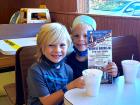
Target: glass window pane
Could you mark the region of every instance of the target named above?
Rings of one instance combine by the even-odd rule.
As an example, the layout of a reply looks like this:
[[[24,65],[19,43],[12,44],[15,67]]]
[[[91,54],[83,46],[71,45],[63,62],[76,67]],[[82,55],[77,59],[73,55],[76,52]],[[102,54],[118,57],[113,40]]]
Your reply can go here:
[[[106,15],[121,16],[139,16],[140,18],[140,1],[136,0],[89,0],[89,13],[100,15]]]

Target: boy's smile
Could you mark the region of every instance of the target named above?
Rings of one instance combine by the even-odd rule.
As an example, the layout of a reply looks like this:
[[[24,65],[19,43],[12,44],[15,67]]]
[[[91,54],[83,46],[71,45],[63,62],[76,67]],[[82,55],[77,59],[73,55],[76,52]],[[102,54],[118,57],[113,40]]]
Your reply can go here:
[[[60,43],[56,43],[47,45],[44,51],[43,52],[44,55],[51,61],[55,63],[57,63],[61,61],[66,55],[68,46],[66,41],[61,41]]]
[[[59,53],[58,55],[56,54],[52,55],[54,54],[50,55],[55,59],[60,59],[62,57],[62,53],[61,56]]]
[[[92,30],[92,27],[89,26],[84,24],[79,24],[76,26],[75,27],[72,34],[72,38],[74,46],[80,51],[85,51],[87,48],[87,32],[88,30]]]

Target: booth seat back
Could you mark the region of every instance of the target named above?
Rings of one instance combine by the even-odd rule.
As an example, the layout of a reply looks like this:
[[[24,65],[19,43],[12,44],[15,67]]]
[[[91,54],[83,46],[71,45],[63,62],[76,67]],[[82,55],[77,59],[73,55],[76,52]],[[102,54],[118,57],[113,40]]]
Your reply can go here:
[[[35,62],[36,62],[36,58],[35,56],[36,50],[36,46],[25,46],[27,47],[22,47],[19,49],[18,50],[16,53],[16,105],[27,105],[28,94],[28,90],[26,78],[27,78],[27,73],[31,65]]]
[[[121,65],[121,61],[126,59],[130,59],[132,58],[132,54],[134,55],[134,59],[136,60],[140,60],[139,57],[139,53],[137,39],[133,36],[115,36],[117,37],[112,37],[112,51],[113,61],[117,64],[119,71],[119,75],[123,75],[122,67]],[[73,44],[68,50],[68,54],[70,54],[73,50],[73,46],[72,48]]]
[[[27,87],[27,81],[26,81],[28,69],[36,60],[36,57],[35,59],[34,55],[36,51],[36,46],[27,46],[29,47],[24,47],[19,49],[16,54],[16,84],[19,84],[17,85],[16,86],[16,104],[18,105],[22,105],[27,103],[27,98],[28,94]],[[121,61],[125,59],[131,59],[133,53],[135,61],[136,60],[140,60],[139,57],[139,53],[137,39],[135,37],[131,36],[117,36],[112,38],[112,49],[113,61],[117,64],[119,71],[119,75],[123,75],[122,67],[121,65]],[[69,52],[69,53],[73,50],[72,45]]]
[[[133,36],[116,36],[118,37],[113,37],[112,42],[112,49],[113,61],[117,64],[120,75],[123,75],[122,67],[121,65],[121,61],[127,59],[131,59],[132,57],[132,53],[134,56],[134,60],[140,60],[139,57],[138,43],[136,38]]]

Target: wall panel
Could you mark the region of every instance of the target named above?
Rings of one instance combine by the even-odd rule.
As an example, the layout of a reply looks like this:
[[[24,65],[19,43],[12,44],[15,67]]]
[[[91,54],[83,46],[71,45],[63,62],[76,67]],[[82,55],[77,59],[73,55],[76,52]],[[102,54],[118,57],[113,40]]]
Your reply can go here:
[[[13,13],[19,10],[21,10],[19,9],[25,7],[29,8],[33,7],[37,7],[42,3],[43,3],[44,0],[35,0],[37,1],[33,0],[0,0],[0,18],[1,16],[0,20],[0,24],[8,24],[11,16],[12,16]]]
[[[46,0],[46,4],[50,11],[53,12],[61,12],[59,11],[64,12],[76,12],[77,10],[77,0]]]
[[[87,1],[85,0],[0,0],[0,15],[1,19],[0,20],[0,24],[8,24],[11,16],[12,16],[12,14],[21,8],[26,8],[39,7],[40,4],[46,4],[50,11],[52,12],[56,11],[54,12],[74,12],[78,11],[77,8],[78,8],[77,6],[77,2]],[[84,7],[85,9],[85,6]]]
[[[139,51],[140,53],[140,27],[139,29],[140,25],[140,19],[138,18],[123,17],[107,16],[101,16],[89,14],[86,15],[89,15],[95,19],[97,23],[97,30],[100,30],[111,29],[113,33],[113,36],[117,36],[121,35],[123,36],[127,35],[131,35],[136,37],[138,41]],[[67,26],[67,27],[70,32],[70,28],[72,24],[72,22],[74,18],[75,17],[82,14],[78,13],[63,13],[53,12],[52,11],[51,16],[53,19],[53,21],[56,21],[62,23]]]
[[[29,8],[35,8],[39,7],[40,4],[45,4],[47,0],[20,0],[21,2],[20,1],[21,7],[23,7],[26,8],[24,7]]]
[[[10,18],[15,11],[19,9],[20,5],[20,1],[18,0],[0,0],[0,24],[9,23]]]

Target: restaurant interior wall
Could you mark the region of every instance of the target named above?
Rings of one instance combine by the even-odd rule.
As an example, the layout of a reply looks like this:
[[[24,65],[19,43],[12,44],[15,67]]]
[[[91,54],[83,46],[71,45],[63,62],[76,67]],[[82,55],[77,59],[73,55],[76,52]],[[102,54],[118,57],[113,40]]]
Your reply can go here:
[[[85,1],[87,0],[35,0],[37,1],[31,0],[1,0],[0,3],[0,15],[1,19],[0,20],[0,24],[8,24],[11,16],[12,16],[12,14],[21,8],[26,7],[28,8],[33,7],[37,7],[41,4],[45,2],[50,11],[51,17],[53,22],[56,21],[62,23],[67,26],[68,29],[70,29],[70,27],[74,18],[79,15],[84,14],[82,13],[77,13],[75,12],[80,12],[84,10],[85,10],[84,7],[85,7],[84,2],[81,2],[84,4],[82,5],[77,4],[81,1]],[[139,30],[140,24],[140,19],[138,18],[123,17],[113,16],[103,16],[88,14],[89,15],[94,18],[97,22],[97,30],[110,29],[112,29],[113,33],[113,36],[117,36],[124,35],[122,36],[129,35],[137,37],[139,50],[140,53],[140,28]],[[83,6],[83,10],[82,9]]]
[[[30,8],[34,7],[35,8],[39,7],[40,4],[45,4],[47,5],[47,9],[48,7],[51,13],[53,11],[58,12],[58,11],[61,12],[59,11],[64,12],[76,12],[77,10],[77,2],[79,2],[82,0],[35,0],[37,1],[33,0],[1,0],[0,3],[0,15],[1,19],[0,20],[0,24],[8,24],[11,16],[12,16],[13,13],[19,10],[21,9],[19,8]],[[83,0],[85,1],[87,0]]]
[[[53,23],[55,21],[60,22],[67,26],[68,30],[69,29],[73,20],[75,16],[82,14],[80,13],[74,13],[75,12],[79,12],[83,11],[79,8],[85,7],[84,3],[89,0],[85,0],[48,0],[37,0],[36,2],[33,0],[1,0],[2,3],[0,3],[0,17],[4,17],[0,19],[0,24],[6,24],[8,23],[10,18],[13,13],[23,7],[38,7],[40,4],[45,3],[46,3],[47,7],[49,8],[52,20]],[[97,29],[112,29],[113,33],[114,36],[121,35],[130,35],[135,36],[138,40],[139,43],[140,41],[140,29],[139,31],[140,23],[140,19],[138,18],[123,17],[111,16],[103,16],[88,14],[89,15],[93,17],[94,17],[97,22]],[[140,43],[139,45],[139,50],[140,48]],[[81,3],[81,6],[78,4]],[[71,13],[72,11],[73,13]]]
[[[139,30],[140,24],[140,19],[138,18],[131,17],[130,19],[130,17],[126,17],[112,16],[106,16],[87,14],[88,15],[92,17],[96,20],[97,24],[97,30],[102,30],[111,29],[113,33],[113,36],[118,36],[122,35],[123,36],[130,35],[136,37],[138,42],[139,51],[140,53],[140,28]],[[67,27],[70,31],[70,28],[72,24],[73,19],[77,16],[83,14],[81,13],[69,13],[63,12],[65,13],[56,12],[52,12],[51,14],[53,22],[54,21],[56,21],[62,23],[67,26]]]

